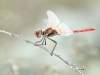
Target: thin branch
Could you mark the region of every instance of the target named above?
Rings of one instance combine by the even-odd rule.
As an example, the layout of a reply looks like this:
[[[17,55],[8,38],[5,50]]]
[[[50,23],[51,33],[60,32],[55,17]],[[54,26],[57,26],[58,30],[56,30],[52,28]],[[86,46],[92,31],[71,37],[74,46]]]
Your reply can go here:
[[[4,30],[0,30],[0,32],[7,34],[11,36],[14,36],[21,40],[22,40],[35,46],[37,46],[41,48],[49,53],[51,53],[49,50],[44,47],[40,45],[34,45],[34,43],[33,42],[26,39],[21,35],[17,35],[6,31]],[[68,61],[64,60],[60,55],[53,53],[53,55],[57,57],[70,67],[72,69],[79,73],[80,75],[84,75],[81,71],[85,70],[84,69],[84,65],[83,68],[79,68],[74,64],[69,64]]]

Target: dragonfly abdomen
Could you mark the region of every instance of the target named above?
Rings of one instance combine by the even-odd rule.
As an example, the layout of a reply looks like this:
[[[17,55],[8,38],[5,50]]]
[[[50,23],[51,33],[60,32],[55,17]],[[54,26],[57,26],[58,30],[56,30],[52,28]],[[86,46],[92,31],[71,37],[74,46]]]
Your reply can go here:
[[[93,31],[94,30],[98,30],[95,28],[84,28],[86,29],[74,30],[73,29],[73,33],[84,32]]]

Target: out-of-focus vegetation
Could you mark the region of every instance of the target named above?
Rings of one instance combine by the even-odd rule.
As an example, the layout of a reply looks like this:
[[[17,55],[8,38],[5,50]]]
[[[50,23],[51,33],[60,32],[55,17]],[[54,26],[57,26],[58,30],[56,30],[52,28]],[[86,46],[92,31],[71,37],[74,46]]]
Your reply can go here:
[[[0,28],[1,30],[5,30],[13,33],[21,35],[21,34],[26,38],[34,42],[41,39],[36,38],[33,33],[36,29],[40,28],[41,29],[46,27],[46,23],[43,23],[43,19],[47,18],[46,10],[52,10],[58,17],[61,21],[62,22],[66,23],[72,30],[75,29],[79,29],[89,27],[95,27],[99,29],[96,31],[91,32],[74,34],[68,37],[57,36],[51,38],[58,42],[58,44],[54,52],[60,55],[70,63],[76,63],[78,67],[83,67],[81,66],[85,65],[85,71],[82,72],[86,75],[99,75],[100,73],[100,44],[99,40],[100,36],[100,29],[99,31],[100,25],[100,0],[0,0]],[[37,47],[31,45],[14,37],[10,37],[6,34],[0,33],[0,75],[79,75],[75,71],[71,70],[66,64],[57,58],[54,57],[49,54],[43,50]],[[54,45],[51,41],[47,40],[47,49],[51,50]]]

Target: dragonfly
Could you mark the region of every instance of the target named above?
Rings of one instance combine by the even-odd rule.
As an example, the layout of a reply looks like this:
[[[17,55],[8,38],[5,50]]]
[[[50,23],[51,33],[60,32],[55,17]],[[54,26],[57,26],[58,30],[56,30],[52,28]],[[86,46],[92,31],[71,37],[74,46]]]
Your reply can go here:
[[[46,38],[50,40],[55,43],[55,44],[50,54],[52,57],[55,48],[57,44],[57,42],[49,37],[52,37],[57,35],[64,36],[69,36],[73,34],[73,33],[86,32],[90,31],[97,30],[97,28],[93,28],[93,27],[81,29],[75,30],[70,30],[70,28],[64,23],[60,22],[60,21],[56,15],[54,15],[56,14],[51,11],[49,9],[47,12],[48,19],[45,19],[44,21],[47,25],[47,27],[43,29],[38,29],[34,31],[34,34],[37,38],[41,38],[42,35],[42,39],[39,41],[35,42],[34,46],[35,45],[46,45]]]

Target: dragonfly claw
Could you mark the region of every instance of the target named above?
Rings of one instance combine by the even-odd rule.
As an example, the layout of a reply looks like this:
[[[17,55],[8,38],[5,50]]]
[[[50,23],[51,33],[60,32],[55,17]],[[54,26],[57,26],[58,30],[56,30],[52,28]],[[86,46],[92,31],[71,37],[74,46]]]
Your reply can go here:
[[[34,45],[37,46],[36,42]]]
[[[51,52],[50,54],[52,57],[53,53],[53,52]]]

